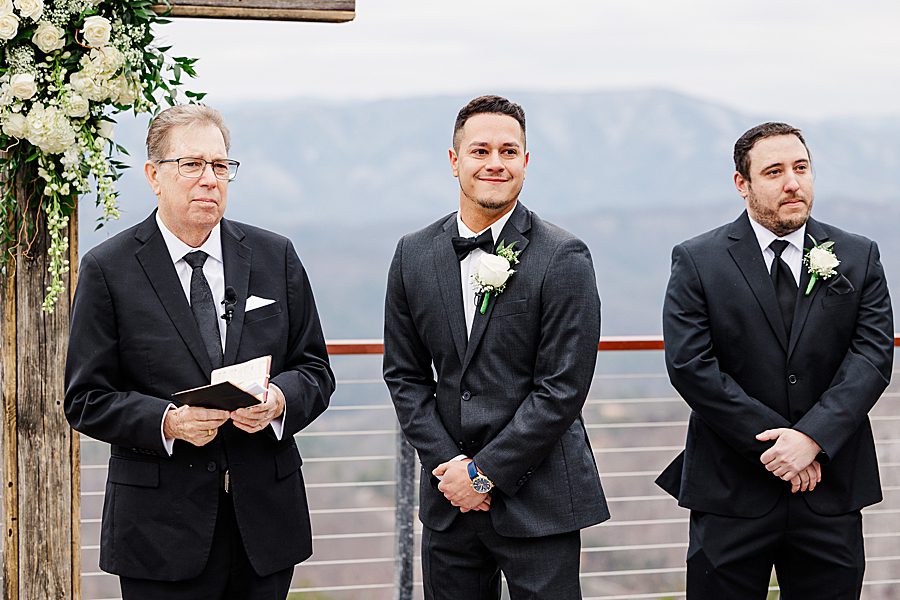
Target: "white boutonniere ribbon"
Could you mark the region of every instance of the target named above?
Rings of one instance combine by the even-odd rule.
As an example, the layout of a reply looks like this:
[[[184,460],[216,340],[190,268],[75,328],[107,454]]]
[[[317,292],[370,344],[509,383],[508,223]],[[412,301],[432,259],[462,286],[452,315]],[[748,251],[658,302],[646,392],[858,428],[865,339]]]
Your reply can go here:
[[[830,241],[818,244],[812,236],[809,236],[815,246],[806,250],[803,260],[811,277],[807,287],[805,291],[805,295],[809,295],[813,289],[814,285],[819,278],[825,280],[831,277],[837,273],[836,268],[841,262],[836,256],[833,248],[834,242]]]
[[[516,241],[506,246],[502,240],[496,249],[496,254],[485,254],[481,256],[480,261],[472,278],[472,284],[476,294],[476,304],[481,314],[485,313],[492,293],[495,296],[503,292],[509,279],[516,272],[511,267],[519,263],[518,257],[521,252],[513,250]]]

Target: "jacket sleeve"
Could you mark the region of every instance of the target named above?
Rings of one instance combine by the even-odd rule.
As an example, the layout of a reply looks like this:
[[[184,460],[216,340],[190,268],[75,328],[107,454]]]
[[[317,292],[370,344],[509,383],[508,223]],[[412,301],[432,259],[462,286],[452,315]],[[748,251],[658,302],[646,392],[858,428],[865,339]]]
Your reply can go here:
[[[132,391],[121,375],[118,323],[120,317],[109,290],[101,266],[91,254],[87,254],[82,261],[71,314],[70,333],[65,372],[65,390],[64,408],[67,420],[74,429],[91,437],[112,444],[135,448],[168,457],[162,441],[161,425],[164,413],[169,404],[168,400]]]
[[[400,239],[389,270],[385,306],[383,375],[391,396],[401,428],[408,442],[416,449],[423,467],[429,473],[440,464],[459,454],[459,449],[444,426],[436,407],[436,385],[431,354],[420,337],[411,313],[404,280],[403,263],[404,240]]]
[[[590,387],[596,362],[600,330],[600,304],[592,261],[588,248],[579,239],[571,238],[558,245],[548,264],[541,290],[541,326],[533,378],[534,388],[520,405],[509,422],[474,458],[480,468],[502,492],[512,496],[520,489],[566,431],[580,415]]]
[[[772,443],[756,441],[755,435],[767,429],[790,426],[789,422],[776,411],[746,393],[732,377],[721,371],[713,346],[706,296],[698,270],[689,252],[682,244],[673,249],[671,272],[663,307],[663,325],[666,367],[672,384],[689,406],[701,417],[703,421],[737,452],[755,465],[759,465],[759,457]]]
[[[335,379],[329,363],[326,345],[309,279],[292,244],[286,242],[285,273],[290,328],[286,358],[282,372],[271,378],[271,382],[280,388],[285,395],[286,413],[283,437],[292,436],[310,424],[328,407],[331,395],[335,388]]]
[[[855,433],[890,381],[893,361],[893,326],[891,302],[877,245],[871,241],[867,266],[854,333],[850,346],[830,385],[817,402],[793,427],[817,442],[828,457],[833,458],[850,436]]]

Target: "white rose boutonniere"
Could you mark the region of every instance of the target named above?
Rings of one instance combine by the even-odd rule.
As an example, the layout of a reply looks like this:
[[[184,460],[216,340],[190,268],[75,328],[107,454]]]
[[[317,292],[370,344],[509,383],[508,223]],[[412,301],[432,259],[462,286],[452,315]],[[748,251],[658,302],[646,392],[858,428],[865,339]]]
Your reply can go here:
[[[803,261],[807,266],[808,272],[811,276],[809,283],[805,291],[805,295],[809,295],[818,279],[828,279],[837,273],[836,268],[841,262],[836,256],[833,249],[834,241],[825,242],[819,245],[815,239],[809,236],[812,241],[814,246],[806,251]]]
[[[513,249],[516,242],[506,245],[501,241],[496,250],[496,254],[486,254],[482,256],[474,274],[472,278],[472,283],[476,293],[476,303],[481,314],[485,314],[491,295],[498,295],[504,291],[509,278],[516,271],[510,268],[519,262],[518,257],[521,252]]]

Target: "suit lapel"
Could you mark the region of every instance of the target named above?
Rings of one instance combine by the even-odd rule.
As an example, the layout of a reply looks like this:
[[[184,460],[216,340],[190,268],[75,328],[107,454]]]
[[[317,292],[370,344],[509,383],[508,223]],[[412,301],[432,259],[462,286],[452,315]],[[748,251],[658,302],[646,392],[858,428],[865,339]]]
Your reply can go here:
[[[233,317],[231,323],[227,325],[224,358],[224,365],[230,365],[235,363],[240,342],[245,313],[245,307],[249,292],[249,284],[252,250],[242,242],[244,235],[240,229],[229,221],[222,219],[221,224],[225,285],[233,287],[235,291],[237,300]]]
[[[496,246],[503,242],[505,246],[515,242],[515,251],[523,251],[530,241],[523,234],[529,231],[531,227],[531,213],[519,202],[496,241]],[[477,308],[475,313],[471,333],[469,337],[462,368],[465,372],[486,330],[497,300],[496,296],[492,296],[483,315]],[[523,259],[524,253],[520,258],[521,263],[517,266],[517,270],[522,268],[526,264]]]
[[[811,278],[806,265],[802,265],[797,302],[795,308],[788,353],[788,358],[793,352],[810,311],[813,301],[826,284],[819,279],[813,287],[809,295],[805,295],[805,291]],[[828,235],[818,222],[810,218],[807,222],[804,244],[804,250],[812,248],[813,244],[810,236],[814,237],[818,245],[828,240]]]
[[[770,275],[767,271],[759,244],[750,224],[748,215],[745,211],[732,225],[729,238],[736,241],[728,249],[733,259],[745,278],[782,348],[787,352],[788,344],[787,335]]]
[[[204,373],[209,374],[212,370],[212,366],[195,320],[176,272],[164,240],[156,223],[155,212],[144,221],[135,233],[135,237],[143,244],[137,251],[135,255],[142,267],[161,304],[178,331],[182,339]]]
[[[448,319],[454,345],[461,363],[466,352],[466,330],[461,282],[460,264],[452,245],[452,237],[458,235],[458,229],[456,225],[456,216],[454,212],[445,222],[441,233],[436,236],[433,241],[433,256],[435,271],[437,275],[440,291],[441,300]]]

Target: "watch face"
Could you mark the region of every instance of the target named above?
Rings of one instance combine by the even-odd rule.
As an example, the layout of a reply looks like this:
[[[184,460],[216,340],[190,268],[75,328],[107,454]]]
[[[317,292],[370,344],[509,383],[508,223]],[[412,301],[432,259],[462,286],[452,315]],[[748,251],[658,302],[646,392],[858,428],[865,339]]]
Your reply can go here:
[[[485,476],[481,475],[472,480],[472,485],[475,491],[479,493],[486,493],[490,492],[493,486],[489,479]]]

